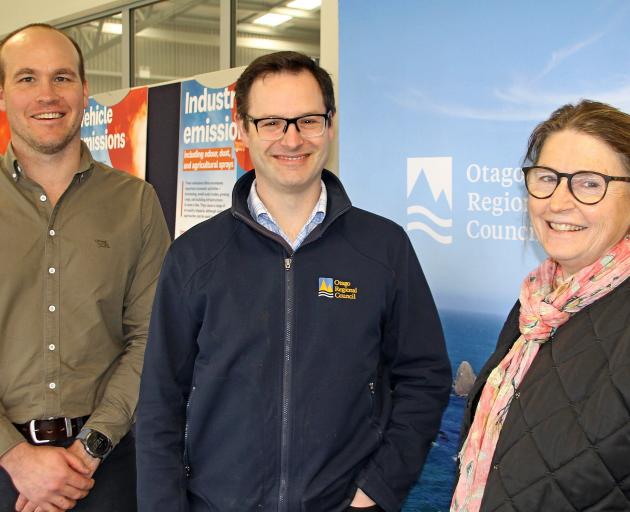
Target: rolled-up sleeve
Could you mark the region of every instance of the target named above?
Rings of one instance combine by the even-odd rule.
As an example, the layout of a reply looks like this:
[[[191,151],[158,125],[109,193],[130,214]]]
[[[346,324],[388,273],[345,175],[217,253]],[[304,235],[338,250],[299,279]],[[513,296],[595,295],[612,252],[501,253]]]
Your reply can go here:
[[[136,409],[145,348],[148,335],[148,327],[155,290],[164,256],[170,244],[170,235],[157,197],[152,187],[147,184],[143,190],[141,213],[142,244],[135,265],[129,273],[122,311],[123,344],[124,350],[107,382],[101,399],[85,427],[97,430],[109,436],[115,444],[129,431]]]

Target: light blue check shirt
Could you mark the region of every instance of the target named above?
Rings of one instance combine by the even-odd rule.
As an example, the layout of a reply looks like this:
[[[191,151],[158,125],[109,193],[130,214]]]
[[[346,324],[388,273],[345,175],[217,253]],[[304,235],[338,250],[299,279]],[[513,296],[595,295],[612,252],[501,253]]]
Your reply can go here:
[[[312,231],[317,225],[321,224],[325,217],[327,204],[327,192],[325,184],[321,180],[321,191],[320,196],[314,208],[306,222],[294,241],[292,243],[269,212],[258,195],[256,189],[256,180],[254,180],[251,186],[247,201],[248,208],[251,215],[258,223],[270,231],[282,237],[291,247],[295,251]]]

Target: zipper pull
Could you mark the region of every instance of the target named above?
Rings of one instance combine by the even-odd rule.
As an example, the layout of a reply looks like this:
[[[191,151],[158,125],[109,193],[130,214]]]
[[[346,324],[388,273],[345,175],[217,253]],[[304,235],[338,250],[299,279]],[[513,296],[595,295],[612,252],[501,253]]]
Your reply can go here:
[[[292,259],[290,258],[285,258],[284,263],[285,261],[285,270],[287,270],[287,271],[291,269]]]
[[[375,393],[375,386],[374,382],[369,382],[368,386],[371,394],[374,395]]]

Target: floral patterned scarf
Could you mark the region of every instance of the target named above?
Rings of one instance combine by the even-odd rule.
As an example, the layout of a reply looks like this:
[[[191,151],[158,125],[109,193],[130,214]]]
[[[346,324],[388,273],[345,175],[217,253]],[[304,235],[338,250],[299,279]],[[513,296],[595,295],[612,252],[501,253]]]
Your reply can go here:
[[[541,345],[551,337],[559,326],[563,324],[574,314],[608,293],[630,276],[630,234],[621,241],[597,261],[563,281],[560,266],[551,259],[546,260],[525,279],[521,286],[519,328],[521,334],[500,364],[491,372],[483,389],[470,430],[459,454],[460,474],[451,505],[450,512],[474,512],[479,511],[495,449],[514,394],[528,371]]]

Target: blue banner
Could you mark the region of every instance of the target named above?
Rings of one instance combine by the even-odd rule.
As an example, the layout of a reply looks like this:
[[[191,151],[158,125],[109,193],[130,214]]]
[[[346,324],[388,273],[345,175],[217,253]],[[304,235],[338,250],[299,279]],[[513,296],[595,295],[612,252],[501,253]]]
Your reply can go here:
[[[585,98],[603,101],[628,111],[630,106],[630,76],[625,68],[630,60],[630,4],[622,0],[524,3],[510,2],[401,1],[393,3],[346,0],[339,2],[340,44],[340,174],[354,204],[393,219],[407,229],[428,279],[440,311],[454,372],[467,360],[477,373],[494,347],[502,323],[517,298],[522,278],[545,257],[527,221],[527,197],[520,168],[529,135],[535,125],[563,104]],[[412,491],[404,510],[408,512],[448,510],[454,475],[460,423],[465,399],[454,392],[428,463],[418,484]]]

